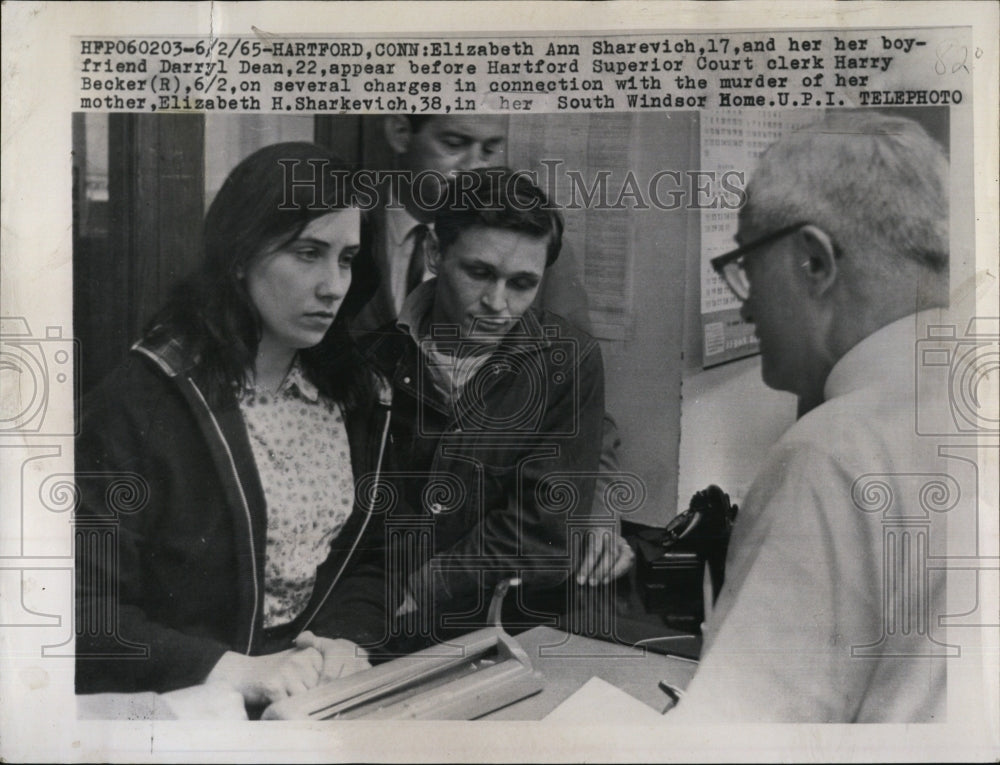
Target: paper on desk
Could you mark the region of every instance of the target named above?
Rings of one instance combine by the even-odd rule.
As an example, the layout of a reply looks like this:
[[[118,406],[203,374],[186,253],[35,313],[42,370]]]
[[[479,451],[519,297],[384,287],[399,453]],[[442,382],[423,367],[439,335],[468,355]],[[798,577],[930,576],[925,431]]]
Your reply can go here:
[[[660,713],[617,687],[597,677],[592,677],[577,691],[563,702],[544,718],[547,721],[578,724],[584,723],[609,724],[662,723],[663,719]],[[665,695],[664,706],[669,701]]]

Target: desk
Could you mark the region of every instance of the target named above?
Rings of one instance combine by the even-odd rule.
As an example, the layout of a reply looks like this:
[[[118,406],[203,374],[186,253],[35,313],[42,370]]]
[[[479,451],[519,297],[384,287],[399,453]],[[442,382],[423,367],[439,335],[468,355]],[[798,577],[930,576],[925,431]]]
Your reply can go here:
[[[658,685],[660,679],[680,688],[686,688],[697,667],[694,662],[666,656],[638,648],[568,633],[545,626],[539,626],[517,635],[516,640],[529,655],[534,668],[544,676],[544,687],[541,692],[479,718],[485,720],[541,720],[580,688],[592,677],[599,677],[658,711],[666,706],[668,698]],[[118,694],[110,693],[79,697],[81,719],[173,719],[174,711],[154,694]],[[213,703],[220,704],[234,693],[220,686],[195,686],[189,690],[204,696],[195,715],[189,707],[178,716],[198,718],[218,717],[224,709],[220,706],[212,715],[204,712]],[[235,718],[239,718],[242,711],[237,704]],[[223,694],[212,702],[212,693]]]
[[[657,684],[661,679],[684,689],[694,675],[696,663],[622,645],[566,633],[542,625],[515,637],[531,658],[534,668],[544,674],[545,686],[541,692],[480,718],[484,720],[540,720],[580,688],[592,677],[599,677],[660,712],[670,700]]]

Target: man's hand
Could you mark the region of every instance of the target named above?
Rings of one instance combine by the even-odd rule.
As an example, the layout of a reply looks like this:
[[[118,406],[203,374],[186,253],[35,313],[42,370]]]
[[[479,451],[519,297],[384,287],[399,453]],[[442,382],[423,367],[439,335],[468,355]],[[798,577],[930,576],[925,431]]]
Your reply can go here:
[[[205,679],[205,683],[220,682],[228,685],[241,693],[246,703],[254,704],[267,704],[301,692],[316,686],[319,682],[324,663],[323,653],[313,647],[289,649],[278,653],[259,656],[248,656],[232,652],[226,652]]]
[[[625,574],[633,564],[636,555],[628,544],[614,529],[603,528],[588,530],[584,547],[583,558],[575,573],[577,584],[595,586],[604,585]]]
[[[395,618],[399,618],[413,612],[418,611],[417,603],[408,590],[406,590],[403,601],[395,613]]]
[[[370,664],[367,658],[367,652],[356,644],[348,640],[319,637],[310,631],[304,631],[294,641],[296,647],[301,649],[312,648],[320,652],[323,662],[319,682],[324,683],[370,668]]]

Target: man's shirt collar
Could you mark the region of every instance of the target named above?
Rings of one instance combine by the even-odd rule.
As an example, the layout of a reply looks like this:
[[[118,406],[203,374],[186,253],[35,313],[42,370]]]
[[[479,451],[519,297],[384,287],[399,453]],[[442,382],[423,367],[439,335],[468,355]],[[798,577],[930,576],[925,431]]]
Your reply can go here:
[[[429,324],[430,315],[434,302],[436,278],[422,282],[405,299],[397,321],[397,327],[410,336],[419,347],[422,329]]]

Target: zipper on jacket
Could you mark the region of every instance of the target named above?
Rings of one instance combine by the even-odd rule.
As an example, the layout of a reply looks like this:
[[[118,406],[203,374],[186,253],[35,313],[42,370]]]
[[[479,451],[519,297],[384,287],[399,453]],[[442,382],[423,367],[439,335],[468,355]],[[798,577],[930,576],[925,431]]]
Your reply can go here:
[[[321,609],[339,581],[358,546],[374,511],[373,505],[376,501],[386,443],[389,437],[389,429],[391,418],[391,408],[387,407],[380,442],[376,463],[374,488],[367,506],[362,526],[355,537],[352,544],[339,569],[327,588],[324,594],[302,626],[300,633],[306,630]]]
[[[245,653],[249,655],[252,649],[258,610],[259,593],[257,563],[257,553],[254,545],[252,519],[248,503],[232,452],[213,411],[197,385],[190,377],[184,376],[171,366],[168,361],[152,349],[145,347],[141,341],[134,344],[131,350],[140,353],[154,362],[169,378],[179,380],[178,386],[183,390],[186,385],[196,394],[197,401],[206,414],[219,441],[223,446],[239,495],[241,504],[246,520],[252,569],[253,597],[250,625]]]
[[[257,563],[257,552],[254,544],[252,520],[249,507],[232,452],[211,409],[198,387],[191,380],[187,379],[206,411],[220,441],[223,445],[238,491],[246,519],[251,555],[253,590],[253,608],[251,614],[249,634],[245,653],[249,655],[252,649],[258,610],[259,597]]]

